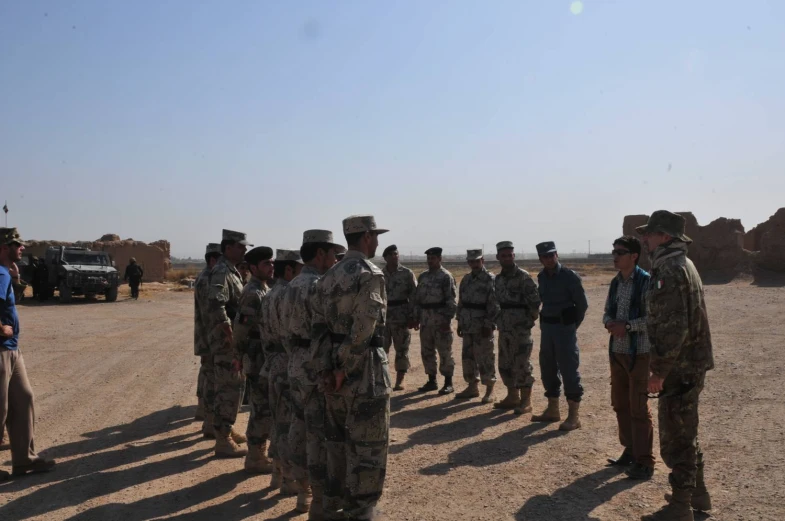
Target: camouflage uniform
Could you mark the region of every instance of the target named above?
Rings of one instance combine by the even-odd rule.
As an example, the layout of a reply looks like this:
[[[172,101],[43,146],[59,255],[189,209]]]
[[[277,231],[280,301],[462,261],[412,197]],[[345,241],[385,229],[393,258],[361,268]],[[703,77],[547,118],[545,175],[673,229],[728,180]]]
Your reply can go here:
[[[214,373],[215,371],[209,341],[207,302],[210,280],[211,268],[205,267],[197,277],[194,286],[194,355],[200,357],[200,367],[197,385],[197,396],[203,400],[205,416],[213,413],[213,405],[215,385]]]
[[[464,380],[468,383],[481,381],[484,385],[493,384],[496,380],[495,368],[494,337],[495,321],[499,313],[499,308],[494,289],[494,276],[484,267],[477,272],[470,272],[463,277],[460,284],[459,293],[460,298],[457,308],[458,325],[462,335],[462,363]],[[490,332],[488,336],[483,335],[483,330]]]
[[[311,329],[313,313],[311,298],[320,275],[316,268],[306,265],[298,276],[293,279],[284,294],[281,310],[282,316],[288,319],[285,325],[285,344],[289,353],[288,374],[293,406],[293,414],[288,436],[289,454],[288,462],[292,469],[294,479],[303,479],[309,476],[309,472],[315,475],[310,479],[314,482],[323,482],[325,473],[325,457],[323,453],[323,429],[317,429],[319,422],[324,423],[324,399],[322,393],[315,393],[318,376],[308,370],[307,364],[310,359]],[[310,415],[311,432],[307,434],[306,415]]]
[[[452,351],[453,333],[450,326],[451,321],[455,315],[457,307],[456,296],[456,284],[452,275],[444,267],[438,269],[425,271],[419,276],[417,289],[415,295],[415,316],[419,318],[420,326],[421,349],[423,364],[426,374],[435,375],[437,371],[436,353],[438,350],[440,361],[439,372],[446,377],[452,377],[454,370],[454,363]]]
[[[706,371],[714,367],[711,339],[702,282],[691,260],[686,257],[687,243],[676,241],[657,248],[652,257],[651,285],[647,295],[647,326],[651,347],[650,369],[654,375],[664,378],[663,390],[659,400],[659,430],[661,455],[665,463],[671,470],[670,481],[674,489],[693,489],[696,485],[696,474],[702,471],[703,457],[698,440],[698,414],[699,396],[703,388]]]
[[[262,304],[269,290],[266,284],[253,275],[243,289],[239,301],[239,312],[235,319],[233,328],[235,357],[242,360],[244,372],[250,384],[250,413],[246,433],[249,445],[261,446],[268,440],[272,424],[272,417],[270,409],[268,383],[267,378],[259,375],[264,363],[264,356],[259,328]]]
[[[243,288],[239,272],[225,257],[221,257],[211,272],[207,306],[209,341],[215,368],[215,391],[213,397],[214,427],[217,434],[225,435],[229,433],[236,419],[245,382],[244,376],[231,370],[234,353],[232,345],[224,330],[224,325],[231,325],[239,309],[239,301]]]
[[[291,408],[291,398],[287,372],[289,357],[283,344],[283,331],[280,311],[282,299],[289,282],[280,278],[275,280],[271,289],[262,303],[261,316],[261,330],[265,359],[265,363],[260,375],[267,378],[269,388],[268,393],[273,422],[270,437],[269,456],[284,465],[284,473],[288,478],[290,474],[288,467],[285,463],[288,456],[288,436],[292,413]],[[281,254],[277,252],[275,258],[280,258]]]
[[[350,250],[340,262],[326,273],[318,283],[314,307],[324,313],[314,321],[313,368],[329,373],[333,369],[344,371],[346,378],[340,390],[326,389],[327,485],[325,492],[325,519],[371,519],[374,508],[382,494],[387,464],[391,383],[387,358],[383,348],[383,339],[387,299],[383,272],[358,251]],[[344,234],[364,229],[377,230],[371,216],[344,219]]]
[[[510,269],[502,269],[501,273],[495,277],[496,296],[501,309],[497,322],[499,330],[499,372],[505,386],[509,388],[532,388],[534,380],[531,359],[533,344],[531,330],[538,316],[540,301],[537,285],[527,271],[516,266]]]
[[[408,268],[398,265],[396,272],[390,272],[388,266],[383,269],[388,297],[387,318],[384,339],[384,349],[389,357],[390,347],[394,345],[395,353],[395,372],[407,372],[411,365],[409,355],[409,351],[411,339],[411,333],[408,326],[410,322],[414,320],[414,297],[417,285],[414,273]]]

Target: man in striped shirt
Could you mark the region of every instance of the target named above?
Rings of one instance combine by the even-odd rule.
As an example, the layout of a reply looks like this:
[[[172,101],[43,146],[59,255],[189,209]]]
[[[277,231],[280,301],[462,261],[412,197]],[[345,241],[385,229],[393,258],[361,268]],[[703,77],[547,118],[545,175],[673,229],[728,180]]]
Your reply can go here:
[[[604,310],[603,321],[610,337],[611,402],[617,417],[620,441],[625,450],[619,459],[609,461],[612,466],[624,466],[630,479],[648,480],[652,477],[654,468],[652,415],[648,404],[647,390],[649,371],[650,345],[647,332],[645,300],[650,278],[649,274],[638,266],[641,249],[641,242],[634,236],[622,236],[613,243],[614,266],[620,271],[611,282]]]

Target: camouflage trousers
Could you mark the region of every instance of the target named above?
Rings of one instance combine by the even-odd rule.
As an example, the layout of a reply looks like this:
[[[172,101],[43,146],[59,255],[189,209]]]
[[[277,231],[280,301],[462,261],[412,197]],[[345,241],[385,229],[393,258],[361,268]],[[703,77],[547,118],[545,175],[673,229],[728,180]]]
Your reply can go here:
[[[324,490],[326,485],[327,473],[327,460],[325,430],[325,396],[314,385],[306,400],[305,407],[306,446],[308,474],[312,487]]]
[[[267,379],[258,375],[253,373],[246,376],[250,386],[250,394],[249,398],[250,412],[246,434],[249,446],[261,446],[269,439],[273,421],[269,397],[269,385]]]
[[[462,363],[464,380],[468,383],[475,382],[481,382],[486,385],[496,382],[494,343],[494,336],[485,337],[481,334],[475,333],[463,333],[462,344]]]
[[[327,465],[327,483],[324,495],[326,519],[353,519],[364,520],[372,518],[373,510],[382,494],[386,471],[389,440],[389,422],[390,406],[389,395],[371,397],[358,394],[358,383],[343,386],[340,392],[325,394],[326,407],[325,418]],[[343,512],[340,517],[335,514],[342,508]]]
[[[212,355],[203,355],[200,360],[200,368],[198,376],[197,389],[197,396],[203,399],[204,405],[205,415],[214,414],[215,380],[215,369]]]
[[[245,376],[240,372],[234,372],[232,368],[233,355],[216,355],[213,357],[214,363],[214,374],[215,382],[213,399],[214,427],[217,434],[227,435],[236,421],[245,385]]]
[[[698,411],[700,394],[704,386],[705,372],[696,374],[670,374],[666,377],[659,400],[658,414],[659,426],[660,449],[662,460],[672,470],[668,480],[674,488],[694,488],[696,484],[696,476],[699,462],[702,463],[703,459],[698,440],[699,415]]]
[[[514,329],[510,331],[499,331],[498,352],[499,373],[505,386],[515,388],[530,388],[534,385],[533,369],[531,358],[533,347],[533,342],[530,329]]]
[[[440,360],[439,371],[443,376],[450,377],[454,374],[454,361],[452,351],[453,333],[451,329],[445,331],[444,326],[427,325],[420,328],[421,351],[423,366],[426,374],[433,375],[437,374],[437,367],[436,354],[438,350]]]
[[[390,347],[394,345],[395,353],[395,368],[396,372],[406,372],[410,369],[411,365],[409,354],[411,339],[411,333],[406,324],[386,324],[384,331],[384,348],[389,358]]]
[[[268,379],[270,407],[273,421],[270,436],[270,445],[268,451],[269,457],[278,460],[286,468],[285,476],[290,477],[286,462],[288,458],[288,438],[292,412],[291,396],[287,373],[288,357],[285,353],[275,353],[267,357],[266,366],[269,371]]]
[[[324,414],[323,399],[315,396],[318,392],[315,386],[299,378],[290,379],[292,403],[292,414],[288,437],[288,463],[292,470],[293,479],[311,478],[311,469],[314,469],[314,478],[324,474],[325,458],[323,451],[323,429],[318,426],[319,421],[324,422]],[[312,428],[310,434],[308,430],[309,422]],[[324,482],[323,478],[319,481]]]

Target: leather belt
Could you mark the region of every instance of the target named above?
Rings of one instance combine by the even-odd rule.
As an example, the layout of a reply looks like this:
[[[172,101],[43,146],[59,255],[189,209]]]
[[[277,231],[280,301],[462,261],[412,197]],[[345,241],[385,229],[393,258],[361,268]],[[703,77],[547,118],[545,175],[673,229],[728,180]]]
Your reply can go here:
[[[384,347],[383,337],[379,335],[374,334],[371,338],[368,347]],[[330,332],[330,337],[332,342],[338,344],[343,342],[347,336],[346,334],[331,333]]]
[[[500,308],[503,309],[526,309],[529,307],[525,304],[519,303],[500,303]]]
[[[438,302],[440,303],[421,304],[419,308],[427,310],[432,309],[438,309],[446,307],[446,303],[444,302]]]
[[[462,303],[461,305],[463,308],[475,310],[482,310],[482,311],[486,310],[486,305],[484,304],[472,303]]]
[[[387,304],[388,304],[388,307],[392,307],[405,305],[409,303],[409,301],[407,300],[389,300]]]
[[[311,343],[310,339],[305,338],[297,336],[293,336],[290,340],[293,346],[303,348],[309,348],[311,344]]]

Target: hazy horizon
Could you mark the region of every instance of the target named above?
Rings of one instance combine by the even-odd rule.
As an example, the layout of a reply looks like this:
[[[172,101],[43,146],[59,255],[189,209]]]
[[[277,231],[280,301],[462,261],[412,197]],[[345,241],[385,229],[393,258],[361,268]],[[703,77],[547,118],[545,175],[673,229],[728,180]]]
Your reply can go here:
[[[75,2],[37,1],[0,4],[0,201],[9,203],[8,222],[30,240],[96,240],[107,232],[148,242],[170,240],[173,256],[200,258],[207,242],[219,242],[222,227],[246,232],[253,244],[296,249],[306,228],[327,228],[341,238],[341,220],[350,214],[374,213],[380,226],[392,229],[379,243],[417,254],[436,244],[451,254],[512,239],[518,251],[533,252],[535,243],[553,239],[562,252],[609,251],[626,214],[648,214],[659,208],[693,212],[702,226],[720,217],[739,218],[748,231],[785,206],[785,32],[785,4],[769,2],[520,2],[511,0],[482,4],[466,0],[423,2],[249,2],[194,4],[186,1],[118,3],[84,0]]]

